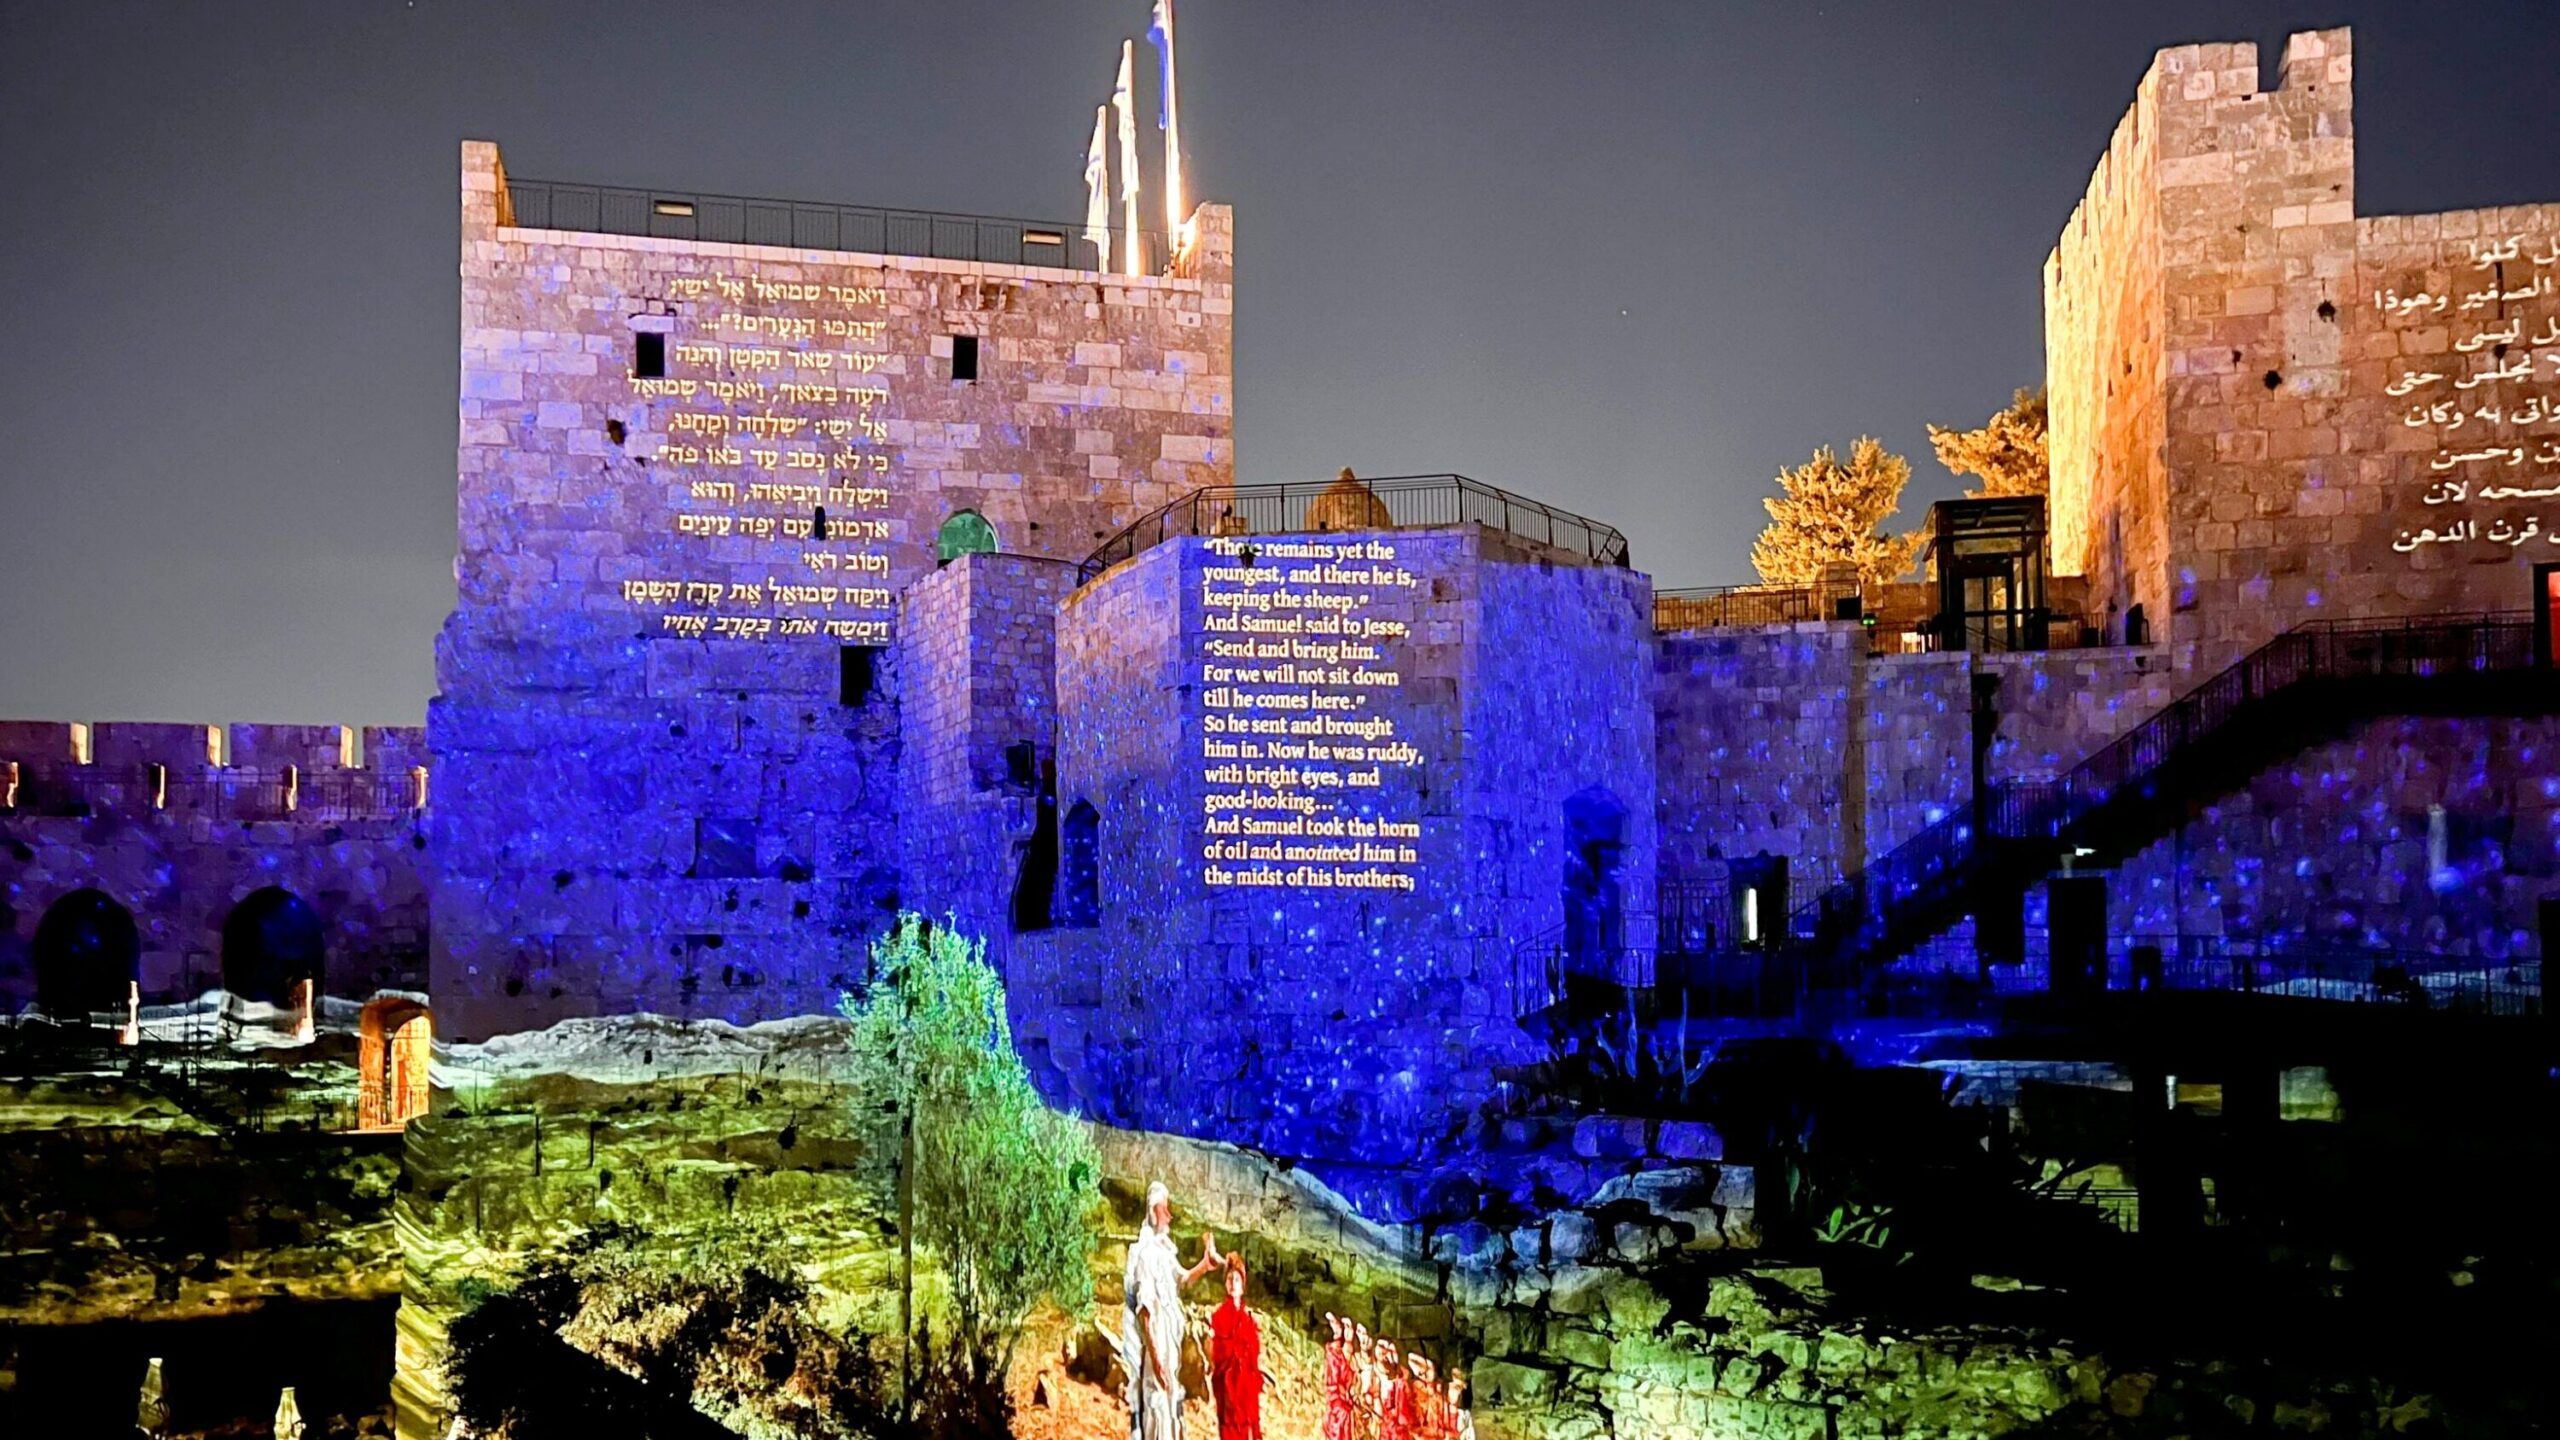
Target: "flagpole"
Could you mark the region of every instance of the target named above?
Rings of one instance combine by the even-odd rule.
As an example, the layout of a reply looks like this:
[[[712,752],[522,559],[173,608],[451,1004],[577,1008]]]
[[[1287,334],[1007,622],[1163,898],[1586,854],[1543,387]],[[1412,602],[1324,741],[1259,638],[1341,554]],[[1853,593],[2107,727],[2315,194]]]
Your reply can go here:
[[[1178,97],[1176,77],[1173,0],[1156,0],[1155,30],[1162,53],[1162,106],[1160,121],[1165,133],[1165,158],[1164,167],[1167,202],[1168,235],[1176,249],[1187,248],[1185,194],[1181,176]]]
[[[1124,206],[1124,274],[1133,277],[1143,274],[1144,258],[1139,233],[1139,184],[1133,102],[1133,42],[1124,39],[1118,78],[1113,99],[1116,112],[1122,176],[1121,189]]]
[[[1085,175],[1088,191],[1085,238],[1097,247],[1096,271],[1107,274],[1111,269],[1111,233],[1107,159],[1108,104],[1097,106],[1095,123],[1089,147]]]

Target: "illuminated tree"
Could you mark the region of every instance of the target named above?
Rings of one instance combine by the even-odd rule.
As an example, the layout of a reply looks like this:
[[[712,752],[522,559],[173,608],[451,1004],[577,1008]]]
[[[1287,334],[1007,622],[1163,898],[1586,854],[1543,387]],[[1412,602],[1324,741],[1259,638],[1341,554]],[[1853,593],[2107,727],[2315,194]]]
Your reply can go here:
[[[1859,437],[1845,464],[1828,445],[1817,449],[1806,464],[1782,470],[1775,480],[1783,495],[1763,500],[1771,519],[1753,545],[1752,559],[1763,583],[1799,585],[1818,581],[1827,565],[1853,563],[1863,584],[1892,581],[1909,569],[1917,550],[1917,535],[1891,536],[1880,528],[1897,507],[1909,474],[1909,461],[1886,451],[1874,437]]]
[[[1031,1083],[1010,1035],[1003,984],[983,957],[983,943],[910,913],[872,947],[873,978],[862,998],[846,998],[856,1072],[866,1106],[877,1104],[900,1123],[907,1234],[929,1251],[949,1282],[951,1331],[981,1382],[1006,1370],[1018,1334],[1033,1307],[1045,1298],[1076,1315],[1093,1303],[1092,1258],[1100,1200],[1098,1155],[1083,1125],[1048,1108]]]
[[[2048,414],[2045,390],[2039,387],[2015,391],[2011,405],[1993,414],[1982,427],[1966,431],[1930,425],[1927,430],[1938,458],[1953,473],[1978,477],[1982,485],[1966,492],[1972,498],[2047,494],[2049,483]]]

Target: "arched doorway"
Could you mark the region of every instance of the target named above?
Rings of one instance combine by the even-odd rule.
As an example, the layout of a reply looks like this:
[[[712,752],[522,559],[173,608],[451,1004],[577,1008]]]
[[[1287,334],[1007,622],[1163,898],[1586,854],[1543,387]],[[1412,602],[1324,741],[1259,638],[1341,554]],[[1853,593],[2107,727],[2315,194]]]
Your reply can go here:
[[[936,539],[937,564],[946,564],[964,553],[992,553],[998,549],[997,533],[991,523],[974,510],[963,509],[952,514],[941,526]]]
[[[304,1041],[313,1035],[325,966],[325,943],[322,923],[308,903],[281,886],[268,886],[250,893],[236,904],[222,924],[220,970],[226,995],[225,1020],[229,1025],[264,1024]]]
[[[360,1016],[358,1126],[368,1130],[398,1129],[428,1111],[432,1032],[428,1007],[416,997],[385,994],[366,1004]]]
[[[58,898],[40,918],[31,947],[39,1010],[59,1023],[85,1026],[93,1015],[113,1015],[122,1044],[138,1040],[140,932],[129,909],[95,887],[83,887]]]

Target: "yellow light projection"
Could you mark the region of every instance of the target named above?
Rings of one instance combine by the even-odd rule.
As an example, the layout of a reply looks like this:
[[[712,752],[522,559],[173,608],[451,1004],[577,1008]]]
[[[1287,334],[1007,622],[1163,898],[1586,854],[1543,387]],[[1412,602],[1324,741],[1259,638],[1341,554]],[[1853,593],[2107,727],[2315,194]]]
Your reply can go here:
[[[827,638],[845,643],[886,643],[894,601],[892,547],[903,539],[904,523],[891,513],[890,387],[866,376],[898,368],[888,346],[886,286],[715,274],[669,278],[663,293],[698,308],[686,323],[695,334],[665,346],[668,374],[632,378],[631,397],[647,404],[659,441],[651,460],[672,471],[666,543],[640,549],[669,563],[663,572],[622,575],[614,588],[622,604],[657,615],[657,635],[685,639]]]

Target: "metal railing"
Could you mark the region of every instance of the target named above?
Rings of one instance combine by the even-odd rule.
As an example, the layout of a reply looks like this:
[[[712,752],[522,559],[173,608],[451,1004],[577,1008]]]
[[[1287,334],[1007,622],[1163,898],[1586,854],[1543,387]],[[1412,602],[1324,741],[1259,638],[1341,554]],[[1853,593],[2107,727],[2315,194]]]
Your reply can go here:
[[[421,811],[421,787],[413,774],[339,769],[266,769],[145,765],[123,766],[0,762],[0,814],[24,818],[153,814],[230,821],[286,821],[312,823],[393,818]]]
[[[1929,962],[1870,967],[1805,949],[1739,950],[1686,954],[1635,946],[1577,954],[1551,944],[1525,949],[1515,957],[1515,1017],[1524,1018],[1559,1005],[1596,1017],[1634,1009],[1648,1022],[1680,1014],[1693,1020],[1880,1021],[1939,1022],[1993,1018],[2008,1001],[2053,992],[2050,963],[2042,953],[1979,976],[1969,947],[1948,945]],[[2121,995],[2192,993],[2238,994],[2494,1018],[2530,1018],[2544,1013],[2541,961],[2530,958],[2502,959],[2367,949],[2275,947],[2217,937],[2137,935],[2112,939],[2102,975],[2093,977],[2089,989]],[[2029,949],[2045,951],[2039,935]]]
[[[509,220],[515,227],[1047,267],[1091,271],[1101,269],[1097,248],[1083,238],[1081,225],[1006,217],[518,179],[507,178]],[[1171,253],[1164,231],[1140,231],[1142,254],[1159,263]],[[1124,241],[1115,230],[1114,248]]]
[[[1200,488],[1137,520],[1104,542],[1079,567],[1079,584],[1169,539],[1347,531],[1442,528],[1475,522],[1607,566],[1627,565],[1627,539],[1611,526],[1454,474],[1359,478],[1356,492],[1336,481]]]
[[[1838,599],[1859,595],[1857,586],[1806,585],[1739,585],[1658,590],[1654,594],[1654,629],[1663,633],[1702,628],[1737,628],[1833,619]]]
[[[2140,723],[2055,780],[1986,791],[1981,807],[1963,806],[1821,894],[1789,918],[1788,936],[1820,945],[1858,948],[1884,941],[1895,913],[1915,913],[1954,902],[1981,865],[1997,858],[2043,870],[2055,846],[2093,837],[2102,812],[2123,797],[2150,797],[2171,767],[2198,757],[2238,722],[2278,697],[2308,697],[2314,686],[2337,682],[2445,679],[2526,671],[2533,666],[2531,616],[2521,612],[2396,620],[2312,622],[2273,639]]]

